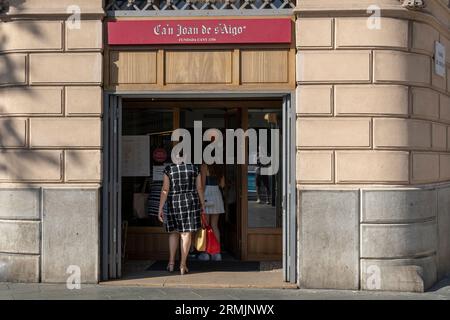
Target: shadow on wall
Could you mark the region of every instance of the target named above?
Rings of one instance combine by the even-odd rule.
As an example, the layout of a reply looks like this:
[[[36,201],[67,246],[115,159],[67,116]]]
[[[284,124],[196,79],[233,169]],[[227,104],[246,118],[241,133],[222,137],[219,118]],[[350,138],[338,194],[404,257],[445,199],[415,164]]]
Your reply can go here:
[[[58,168],[61,174],[60,178],[58,182],[63,181],[61,166],[63,165],[60,157],[55,157],[53,153],[33,148],[31,148],[27,132],[29,126],[26,124],[31,120],[24,117],[20,112],[16,112],[7,106],[9,90],[16,90],[20,91],[19,96],[29,96],[31,101],[37,98],[35,91],[31,90],[27,84],[20,84],[23,79],[18,79],[15,62],[11,58],[11,54],[5,52],[11,35],[4,31],[4,25],[13,22],[6,13],[8,8],[12,7],[19,8],[27,0],[0,0],[0,183],[9,181],[20,182],[31,188],[33,182],[39,182],[47,179],[43,176],[36,180],[30,179],[32,173],[42,167]],[[44,40],[46,35],[42,33],[37,23],[28,20],[27,23],[20,26],[35,37]],[[80,163],[79,156],[74,155],[73,160],[76,163]],[[26,64],[26,68],[28,68],[29,60]]]

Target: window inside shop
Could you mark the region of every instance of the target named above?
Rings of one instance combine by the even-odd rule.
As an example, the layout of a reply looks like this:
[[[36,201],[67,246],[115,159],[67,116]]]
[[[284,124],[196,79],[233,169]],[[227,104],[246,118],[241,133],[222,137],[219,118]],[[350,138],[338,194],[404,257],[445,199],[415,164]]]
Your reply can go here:
[[[123,218],[132,226],[160,226],[157,216],[163,179],[163,169],[169,160],[172,145],[171,138],[173,127],[173,114],[171,110],[158,109],[124,108],[123,112],[122,143],[122,191],[123,211]]]

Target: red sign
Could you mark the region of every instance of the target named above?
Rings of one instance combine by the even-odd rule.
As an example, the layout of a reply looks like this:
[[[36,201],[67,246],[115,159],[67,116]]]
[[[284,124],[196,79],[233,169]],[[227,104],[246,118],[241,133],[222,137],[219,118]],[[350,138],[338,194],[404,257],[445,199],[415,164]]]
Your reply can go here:
[[[192,20],[124,20],[108,22],[108,44],[113,45],[142,45],[165,44],[241,44],[264,43],[290,43],[292,22],[290,18],[278,18],[274,19],[236,19]]]
[[[161,163],[165,161],[166,161],[167,157],[167,152],[162,148],[158,148],[153,151],[153,160],[156,162]]]

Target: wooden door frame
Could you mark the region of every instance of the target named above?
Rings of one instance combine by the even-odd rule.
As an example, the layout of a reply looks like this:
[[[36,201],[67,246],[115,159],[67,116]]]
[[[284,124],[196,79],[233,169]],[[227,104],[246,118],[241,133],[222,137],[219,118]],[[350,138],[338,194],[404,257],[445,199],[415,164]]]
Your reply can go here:
[[[242,215],[242,234],[244,247],[242,260],[247,261],[275,261],[281,258],[275,254],[253,254],[249,253],[248,239],[252,235],[266,234],[267,235],[283,235],[283,226],[279,227],[249,227],[248,191],[248,179],[244,179],[243,188],[243,194],[241,206],[243,214]],[[243,117],[242,129],[245,131],[249,129],[249,109],[254,109],[251,107],[244,107],[245,111],[244,110],[245,117]],[[248,140],[246,140],[245,150],[246,158],[246,163],[242,166],[244,171],[240,174],[244,177],[248,174],[248,153],[249,151]],[[276,109],[283,113],[283,101],[281,101],[275,106],[267,107],[271,109]],[[283,163],[280,163],[280,171],[282,168]],[[280,152],[283,153],[284,149],[280,149]],[[265,108],[256,108],[260,110]],[[282,193],[282,189],[278,191]]]
[[[246,178],[248,170],[248,141],[249,140],[245,139],[245,158],[246,160],[244,164],[239,166],[240,167],[241,185],[241,199],[240,197],[241,215],[241,259],[245,261],[248,259],[248,247],[247,243],[248,237],[248,179]],[[248,107],[243,107],[242,109],[241,126],[245,133],[248,128]]]
[[[192,91],[188,92],[184,91],[165,92],[159,91],[104,91],[104,108],[108,111],[110,107],[109,102],[111,97],[115,97],[120,100],[127,99],[179,99],[192,100],[213,99],[217,100],[238,99],[270,99],[275,98],[288,99],[291,103],[292,110],[295,110],[296,95],[295,91],[286,90],[278,91],[257,92],[253,91],[220,91],[216,92],[210,91]],[[282,265],[284,269],[297,270],[293,273],[284,273],[285,280],[296,284],[299,272],[297,262],[299,254],[297,251],[297,212],[294,205],[289,213],[289,227],[289,245],[285,247],[285,242],[283,239],[283,262],[287,261],[284,256],[290,254],[290,262],[289,266]],[[245,250],[245,255],[247,255],[247,230],[243,230],[242,237],[244,242],[241,251]],[[291,184],[288,191],[294,195],[291,201],[295,204],[295,200],[296,186]],[[102,214],[103,219],[102,224],[108,223],[107,212],[103,211]],[[293,174],[295,174],[295,162],[293,162],[288,169]],[[295,133],[292,139],[294,144],[290,149],[295,151]],[[241,221],[242,228],[247,227],[247,221]],[[105,179],[105,175],[103,175],[103,186],[109,182]],[[247,214],[241,214],[241,219],[247,219]],[[247,205],[243,205],[241,201],[241,207],[246,209]],[[103,279],[109,275],[102,274]],[[289,116],[295,119],[295,114]],[[103,126],[109,126],[104,121]],[[107,269],[102,265],[101,270]],[[104,235],[102,239],[107,239]],[[243,200],[248,197],[242,197]],[[107,141],[106,137],[102,138]],[[106,262],[102,259],[102,263]]]

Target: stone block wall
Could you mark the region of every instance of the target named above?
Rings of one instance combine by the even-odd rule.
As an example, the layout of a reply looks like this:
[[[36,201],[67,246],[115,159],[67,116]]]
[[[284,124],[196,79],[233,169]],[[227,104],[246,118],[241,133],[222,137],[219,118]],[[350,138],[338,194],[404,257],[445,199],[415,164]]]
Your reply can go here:
[[[102,63],[103,33],[102,29],[103,1],[99,0],[10,0],[8,13],[0,15],[0,281],[65,282],[69,275],[66,271],[69,265],[80,266],[82,282],[96,282],[98,278],[99,236],[99,189],[101,181],[102,125]],[[73,6],[78,6],[81,14],[80,29],[73,22]]]
[[[449,263],[450,232],[448,198],[450,183],[450,11],[447,0],[429,0],[423,11],[412,11],[402,7],[398,0],[359,1],[303,0],[298,3],[296,11],[297,71],[297,174],[300,233],[299,242],[299,259],[300,286],[312,288],[423,291],[450,272]],[[440,77],[434,73],[434,52],[435,40],[445,45],[447,53],[446,77]],[[381,9],[380,29],[371,29],[368,11],[370,5],[376,5]]]

